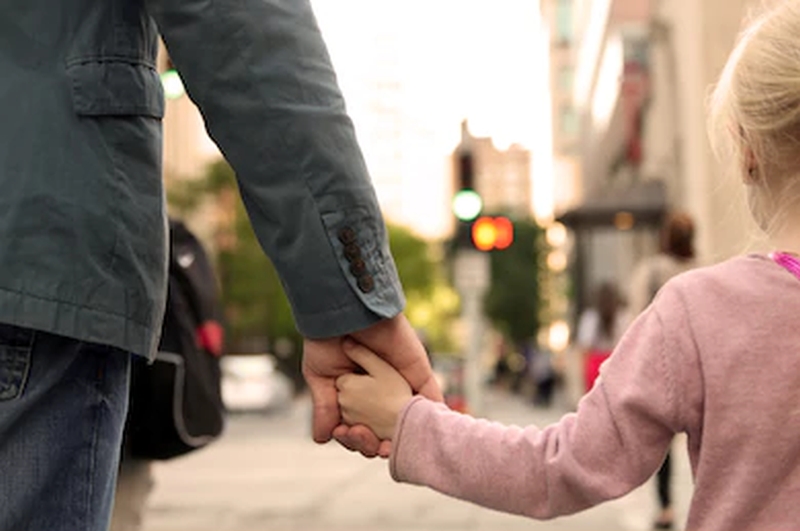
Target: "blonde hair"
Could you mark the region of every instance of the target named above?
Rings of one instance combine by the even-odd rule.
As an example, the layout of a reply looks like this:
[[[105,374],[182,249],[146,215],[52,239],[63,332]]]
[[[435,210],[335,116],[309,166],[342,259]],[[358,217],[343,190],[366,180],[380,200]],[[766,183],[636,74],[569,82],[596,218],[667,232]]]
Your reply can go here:
[[[744,177],[752,158],[755,162],[755,170],[750,178],[756,186],[750,191],[751,211],[763,229],[770,233],[782,227],[800,197],[800,40],[800,0],[780,0],[764,10],[750,22],[740,35],[736,45],[725,66],[711,97],[709,109],[709,132],[712,146],[720,162],[735,164],[735,169]]]

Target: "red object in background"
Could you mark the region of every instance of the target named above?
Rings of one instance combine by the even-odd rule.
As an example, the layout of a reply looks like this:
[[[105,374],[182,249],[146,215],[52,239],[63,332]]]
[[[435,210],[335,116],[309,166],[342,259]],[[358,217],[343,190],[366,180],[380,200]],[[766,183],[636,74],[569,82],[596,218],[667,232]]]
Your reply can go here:
[[[199,326],[196,330],[196,340],[198,345],[210,353],[215,356],[221,356],[224,339],[224,331],[221,325],[215,321],[206,321]]]
[[[599,375],[600,367],[605,360],[611,355],[611,351],[592,350],[588,353],[585,368],[585,391],[587,392],[591,390],[595,381]]]
[[[464,396],[460,394],[445,395],[445,403],[451,410],[462,413],[468,413],[468,409],[466,400]]]

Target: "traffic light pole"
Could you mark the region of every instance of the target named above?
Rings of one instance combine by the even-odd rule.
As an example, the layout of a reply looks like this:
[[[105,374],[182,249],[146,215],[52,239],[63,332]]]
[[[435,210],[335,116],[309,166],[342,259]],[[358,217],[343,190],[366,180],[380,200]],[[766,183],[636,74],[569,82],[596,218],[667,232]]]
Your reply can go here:
[[[465,325],[464,367],[464,394],[470,412],[474,415],[479,415],[482,409],[482,392],[484,377],[482,358],[484,338],[483,298],[489,286],[490,277],[489,270],[490,266],[489,257],[487,253],[466,249],[459,249],[455,257],[454,268],[454,282],[462,300],[462,318]]]

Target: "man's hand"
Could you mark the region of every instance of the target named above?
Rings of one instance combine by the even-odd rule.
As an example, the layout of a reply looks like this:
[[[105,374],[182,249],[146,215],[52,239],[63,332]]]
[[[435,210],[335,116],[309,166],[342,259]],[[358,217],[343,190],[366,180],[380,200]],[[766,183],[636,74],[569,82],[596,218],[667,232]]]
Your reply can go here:
[[[359,369],[345,354],[342,347],[343,337],[323,340],[305,340],[302,370],[312,395],[313,407],[312,432],[313,438],[317,443],[327,443],[335,434],[339,434],[336,438],[344,446],[353,451],[359,451],[366,457],[372,458],[382,454],[388,456],[390,449],[388,441],[382,442],[367,426],[357,426],[349,427],[342,424],[335,382],[339,376],[356,373]]]
[[[302,372],[312,394],[313,408],[313,438],[315,442],[326,443],[331,439],[333,430],[341,421],[337,398],[337,391],[335,385],[335,379],[342,375],[352,373],[358,368],[344,353],[342,346],[342,338],[317,340],[305,339],[303,349]]]
[[[345,374],[356,372],[358,368],[344,353],[341,338],[321,340],[304,340],[303,373],[311,391],[314,405],[313,422],[313,434],[315,442],[324,443],[333,437],[348,449],[360,452],[367,457],[381,456],[388,457],[391,447],[390,441],[381,441],[364,425],[349,426],[342,424],[336,394],[335,379]],[[398,371],[408,382],[413,391],[421,394],[432,400],[443,401],[442,393],[434,376],[424,347],[403,314],[383,321],[351,335],[354,339],[376,353]]]

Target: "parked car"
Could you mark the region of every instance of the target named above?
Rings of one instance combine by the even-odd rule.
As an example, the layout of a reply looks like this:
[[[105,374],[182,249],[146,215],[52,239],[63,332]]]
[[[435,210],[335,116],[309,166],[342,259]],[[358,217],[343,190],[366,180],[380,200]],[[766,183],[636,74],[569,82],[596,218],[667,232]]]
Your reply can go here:
[[[271,354],[249,354],[245,355],[226,355],[221,358],[222,380],[221,386],[223,402],[229,412],[245,412],[252,411],[267,412],[281,409],[289,406],[293,396],[293,385],[288,377],[276,369],[277,365],[276,359]]]

